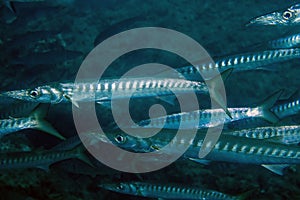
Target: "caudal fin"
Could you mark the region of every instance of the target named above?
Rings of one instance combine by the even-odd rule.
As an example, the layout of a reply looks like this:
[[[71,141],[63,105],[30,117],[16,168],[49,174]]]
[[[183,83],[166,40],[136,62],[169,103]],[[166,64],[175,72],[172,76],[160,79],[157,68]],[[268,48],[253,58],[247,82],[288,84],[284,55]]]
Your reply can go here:
[[[31,112],[30,117],[32,117],[35,119],[36,119],[37,124],[35,128],[35,129],[43,131],[60,139],[65,140],[65,138],[61,135],[58,132],[51,124],[44,119],[46,116],[48,112],[49,106],[51,105],[47,104],[40,104]]]
[[[78,159],[91,166],[91,167],[95,167],[94,166],[91,162],[87,155],[86,156],[86,151],[85,147],[81,144],[79,144],[79,145],[72,149],[71,152],[75,154]]]
[[[264,100],[260,107],[261,107],[263,111],[263,115],[262,113],[264,119],[272,123],[276,123],[280,120],[279,119],[271,110],[271,109],[278,100],[282,94],[283,92],[282,88],[281,90],[278,91],[274,93]]]
[[[9,0],[3,0],[4,4],[9,10],[15,14],[16,12],[15,8],[11,1]]]

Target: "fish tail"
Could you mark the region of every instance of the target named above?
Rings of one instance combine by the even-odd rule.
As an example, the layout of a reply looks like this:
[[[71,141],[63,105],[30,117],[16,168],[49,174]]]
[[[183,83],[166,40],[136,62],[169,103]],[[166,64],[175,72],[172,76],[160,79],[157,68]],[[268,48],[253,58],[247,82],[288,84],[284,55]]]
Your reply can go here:
[[[75,157],[92,167],[94,167],[94,166],[91,162],[87,155],[86,154],[86,148],[81,144],[80,144],[75,147],[76,148],[71,149],[71,152],[77,156]]]
[[[271,109],[278,100],[281,95],[282,95],[283,91],[282,89],[278,91],[277,91],[269,96],[269,97],[264,100],[260,107],[262,108],[262,117],[266,120],[272,123],[276,123],[280,120],[279,119],[271,110]]]
[[[32,117],[36,120],[37,124],[35,128],[34,126],[35,129],[43,131],[60,139],[65,140],[65,139],[50,123],[44,119],[46,116],[48,112],[49,106],[51,105],[47,104],[40,104],[31,112],[30,117]]]
[[[13,4],[10,0],[4,0],[4,4],[12,13],[16,14],[16,10]]]

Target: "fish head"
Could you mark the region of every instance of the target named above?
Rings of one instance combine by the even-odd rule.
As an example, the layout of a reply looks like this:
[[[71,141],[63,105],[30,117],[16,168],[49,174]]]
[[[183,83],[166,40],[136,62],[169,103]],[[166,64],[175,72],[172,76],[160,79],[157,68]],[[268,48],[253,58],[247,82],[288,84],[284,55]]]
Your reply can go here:
[[[58,103],[62,101],[64,97],[63,96],[62,92],[55,88],[56,87],[46,86],[40,86],[32,89],[20,90],[9,91],[1,93],[1,96],[3,96],[21,100],[34,102],[43,103]]]
[[[273,12],[265,15],[260,16],[251,20],[247,25],[247,26],[252,25],[281,25],[286,26],[291,25],[295,25],[298,23],[300,23],[300,4],[297,4],[292,6],[287,9],[280,11]]]
[[[120,193],[127,194],[136,194],[138,193],[138,189],[137,188],[134,184],[124,183],[101,183],[103,184],[99,184],[98,186],[104,189]]]

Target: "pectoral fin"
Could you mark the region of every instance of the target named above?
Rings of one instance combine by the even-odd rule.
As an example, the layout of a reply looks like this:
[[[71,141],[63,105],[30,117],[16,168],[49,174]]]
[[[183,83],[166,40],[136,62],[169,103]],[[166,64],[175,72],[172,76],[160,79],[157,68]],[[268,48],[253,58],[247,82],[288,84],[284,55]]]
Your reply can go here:
[[[39,104],[30,114],[30,116],[36,119],[37,124],[35,128],[36,129],[43,131],[60,139],[64,140],[65,138],[61,135],[58,132],[51,124],[44,119],[46,116],[48,112],[49,106],[51,105],[47,104]]]
[[[271,109],[280,97],[282,95],[283,91],[284,90],[280,90],[274,93],[264,100],[260,107],[263,109],[263,118],[268,121],[272,123],[274,123],[278,122],[279,119],[278,118],[271,110]]]
[[[263,165],[265,164],[261,165],[263,167],[269,170],[274,173],[282,176],[284,173],[283,174],[284,169],[290,166],[289,164],[281,164],[267,165]]]
[[[228,77],[229,77],[233,70],[234,69],[230,68],[221,73],[221,77],[219,76],[217,76],[211,79],[206,81],[207,85],[208,84],[210,91],[211,98],[223,109],[230,118],[232,118],[231,114],[229,111],[227,107],[226,98],[226,93],[221,92],[226,89],[222,88],[224,85],[225,84],[220,81],[226,81]]]

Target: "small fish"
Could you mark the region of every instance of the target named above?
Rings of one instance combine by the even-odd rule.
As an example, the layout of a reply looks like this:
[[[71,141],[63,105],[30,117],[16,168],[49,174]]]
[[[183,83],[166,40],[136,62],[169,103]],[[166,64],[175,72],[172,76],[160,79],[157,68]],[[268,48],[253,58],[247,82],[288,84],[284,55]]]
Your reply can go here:
[[[218,125],[231,123],[235,121],[242,120],[248,118],[262,118],[272,123],[276,123],[278,121],[278,117],[270,110],[274,105],[282,93],[282,90],[276,92],[269,97],[265,99],[263,103],[259,106],[255,107],[233,108],[228,108],[231,118],[221,109],[211,109],[192,111],[190,112],[178,113],[161,117],[144,120],[131,127],[132,128],[136,128],[140,126],[144,128],[151,128],[184,129],[191,129],[195,128],[197,129],[213,127],[220,126]],[[198,124],[196,123],[198,120]]]
[[[219,84],[215,85],[220,79],[212,79],[209,83],[212,89],[209,91],[208,86],[203,82],[190,81],[181,79],[157,78],[147,77],[143,78],[107,79],[96,82],[68,83],[59,83],[57,84],[40,86],[33,89],[18,90],[5,92],[0,95],[17,99],[42,103],[50,103],[54,104],[64,102],[71,102],[78,107],[78,102],[88,102],[95,101],[100,104],[104,104],[110,101],[112,98],[117,99],[132,98],[158,97],[162,100],[166,97],[171,96],[174,92],[175,94],[198,93],[207,94],[210,92],[212,98],[228,113],[223,97],[219,93]],[[230,69],[222,73],[222,78],[227,79],[231,72],[231,69]],[[164,101],[169,102],[169,99]]]
[[[212,78],[216,73],[216,69],[222,72],[231,68],[235,72],[245,71],[252,70],[263,69],[262,66],[264,66],[293,59],[300,58],[300,48],[291,48],[289,49],[283,49],[269,50],[257,52],[244,53],[221,58],[216,60],[215,63],[205,63],[200,65],[194,66],[188,66],[176,68],[177,71],[179,72],[178,77],[182,77],[183,76],[190,80],[202,80],[200,79],[208,80]],[[164,71],[158,74],[163,76]],[[202,78],[199,72],[204,76]]]
[[[290,35],[285,37],[274,40],[268,42],[268,46],[275,49],[286,48],[299,47],[300,45],[300,33],[298,33],[296,34]]]
[[[292,125],[294,126],[276,126],[260,127],[235,131],[225,132],[222,134],[230,135],[234,135],[234,136],[250,138],[261,139],[269,139],[269,141],[278,142],[285,144],[298,144],[300,141],[300,126],[296,125]]]
[[[45,115],[46,116],[49,106],[49,104],[40,104],[30,113],[28,117],[16,118],[11,117],[8,119],[1,119],[0,122],[0,137],[2,137],[8,134],[18,131],[26,129],[35,129],[43,131],[60,139],[66,139],[58,133],[52,126],[51,124],[44,120]]]
[[[300,4],[296,4],[294,5],[293,5],[288,8],[281,10],[277,11],[267,14],[257,17],[251,20],[246,26],[253,25],[260,25],[287,26],[299,25],[300,23]]]
[[[85,148],[81,145],[80,145],[75,148],[67,151],[65,150],[39,150],[31,152],[22,152],[4,153],[0,154],[0,169],[5,170],[15,169],[34,168],[38,168],[42,169],[46,171],[49,171],[49,166],[57,162],[68,159],[75,158],[79,159],[88,164],[92,166],[92,165],[89,160],[85,154]]]
[[[207,200],[211,199],[216,200],[240,200],[244,199],[248,196],[250,192],[245,193],[241,195],[235,196],[228,195],[217,191],[187,186],[182,185],[170,184],[171,183],[165,184],[146,183],[140,182],[123,182],[121,183],[103,183],[99,185],[99,187],[112,191],[120,193],[144,197],[163,199],[186,199],[193,200],[191,199],[203,200]]]

